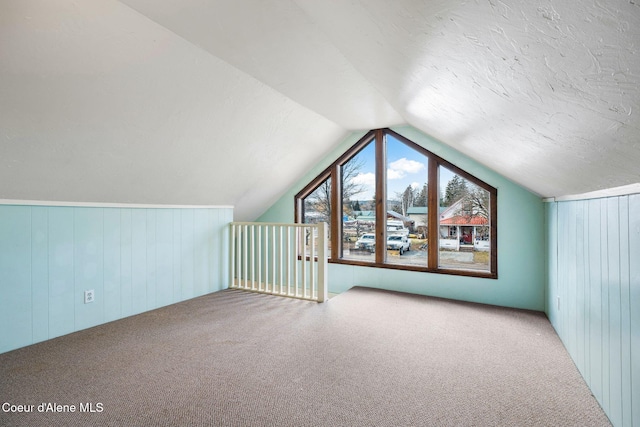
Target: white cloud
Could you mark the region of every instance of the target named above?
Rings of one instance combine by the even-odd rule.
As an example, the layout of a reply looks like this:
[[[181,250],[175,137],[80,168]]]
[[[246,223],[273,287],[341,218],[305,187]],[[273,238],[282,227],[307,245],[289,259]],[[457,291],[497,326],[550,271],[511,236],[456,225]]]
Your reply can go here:
[[[400,179],[409,174],[414,174],[419,172],[425,169],[425,165],[422,163],[414,160],[410,160],[405,158],[402,158],[389,164],[389,167],[387,171],[387,179]]]
[[[388,169],[387,172],[387,179],[391,180],[400,179],[404,177],[406,175],[401,171],[400,171],[392,169]]]
[[[417,182],[413,182],[410,184],[413,190],[420,188],[421,188],[421,184]]]
[[[365,187],[364,190],[367,191],[375,188],[375,173],[360,173],[351,179],[351,183]]]

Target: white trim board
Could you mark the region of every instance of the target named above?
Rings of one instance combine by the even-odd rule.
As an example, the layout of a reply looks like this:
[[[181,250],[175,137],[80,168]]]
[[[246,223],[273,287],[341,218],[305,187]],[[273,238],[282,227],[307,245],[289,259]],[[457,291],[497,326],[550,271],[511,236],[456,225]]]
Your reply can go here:
[[[0,199],[0,205],[34,206],[68,207],[84,207],[107,208],[123,208],[146,209],[210,209],[214,208],[219,209],[233,209],[235,206],[227,205],[166,205],[144,204],[111,203],[89,202],[75,202],[53,201],[20,200],[4,199]]]
[[[612,188],[574,195],[570,195],[547,198],[543,199],[544,202],[553,202],[570,201],[591,199],[600,198],[620,196],[636,194],[640,194],[640,183],[636,183],[628,185]]]

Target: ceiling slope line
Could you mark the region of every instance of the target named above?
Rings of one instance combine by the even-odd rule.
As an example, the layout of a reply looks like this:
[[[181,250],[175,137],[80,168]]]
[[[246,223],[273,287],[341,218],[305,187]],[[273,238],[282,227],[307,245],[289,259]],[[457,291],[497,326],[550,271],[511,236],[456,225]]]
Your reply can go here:
[[[148,16],[141,11],[120,0],[115,0],[119,3],[128,8],[142,17],[182,40],[207,55],[224,64],[247,78],[264,86],[293,104],[325,120],[335,126],[343,130],[343,133],[347,133],[351,129],[348,129],[331,119],[313,109],[306,106],[293,99],[279,90],[248,72],[232,64],[226,60],[212,52],[211,52],[199,44],[190,40]]]
[[[640,182],[628,185],[606,189],[598,190],[586,193],[544,198],[543,201],[549,203],[555,202],[570,201],[594,199],[629,195],[640,194]]]
[[[301,12],[315,25],[318,30],[340,55],[362,79],[373,91],[385,101],[388,105],[402,120],[403,122],[391,124],[385,127],[395,126],[409,124],[404,114],[402,114],[398,108],[381,92],[375,84],[362,73],[338,46],[319,23],[310,15],[307,12],[304,8],[300,6],[298,0],[291,0]],[[366,129],[352,129],[352,131],[364,130]]]

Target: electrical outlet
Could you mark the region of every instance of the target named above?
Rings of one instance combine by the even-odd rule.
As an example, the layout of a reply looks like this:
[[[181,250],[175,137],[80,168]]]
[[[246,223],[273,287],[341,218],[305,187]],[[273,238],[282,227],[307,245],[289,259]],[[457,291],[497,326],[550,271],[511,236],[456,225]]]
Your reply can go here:
[[[84,293],[84,302],[85,304],[94,302],[95,294],[94,295],[94,290],[86,290]]]

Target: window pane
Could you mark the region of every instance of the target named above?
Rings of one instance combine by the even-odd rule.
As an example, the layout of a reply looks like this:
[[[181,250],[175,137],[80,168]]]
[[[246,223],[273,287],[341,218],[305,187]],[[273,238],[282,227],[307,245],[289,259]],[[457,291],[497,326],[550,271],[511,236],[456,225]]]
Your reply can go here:
[[[387,240],[386,263],[393,264],[427,267],[427,218],[428,158],[389,134],[387,140],[387,180],[386,184],[388,201],[386,222]]]
[[[439,176],[441,185],[440,192],[439,241],[439,268],[490,271],[490,193],[468,180],[461,177],[445,167],[439,167]]]
[[[375,143],[369,143],[355,156],[343,165],[341,169],[342,181],[342,220],[343,230],[342,249],[343,259],[371,262],[375,262],[375,177]]]
[[[327,224],[328,244],[328,257],[330,253],[331,243],[331,234],[330,230],[331,226],[331,182],[330,178],[327,178],[308,196],[304,200],[303,213],[304,211],[303,223],[308,224],[312,224],[320,222],[324,222]]]
[[[336,239],[330,257],[336,256],[347,264],[373,263],[377,266],[420,271],[437,271],[483,277],[497,277],[495,247],[492,243],[496,237],[495,212],[490,211],[496,204],[496,189],[452,165],[443,159],[388,129],[370,131],[333,164],[296,195],[296,213],[303,216],[296,219],[308,223],[324,221],[332,227]],[[376,189],[384,187],[387,194],[385,205],[376,209]],[[385,159],[376,164],[377,143],[385,143]],[[436,205],[439,200],[436,212],[428,212],[429,204]],[[428,182],[429,176],[437,171],[438,177]],[[330,186],[339,179],[341,188]],[[384,238],[379,238],[377,231],[386,233]],[[377,140],[382,135],[386,141]],[[378,174],[379,168],[386,172]],[[429,237],[434,243],[429,245]]]

